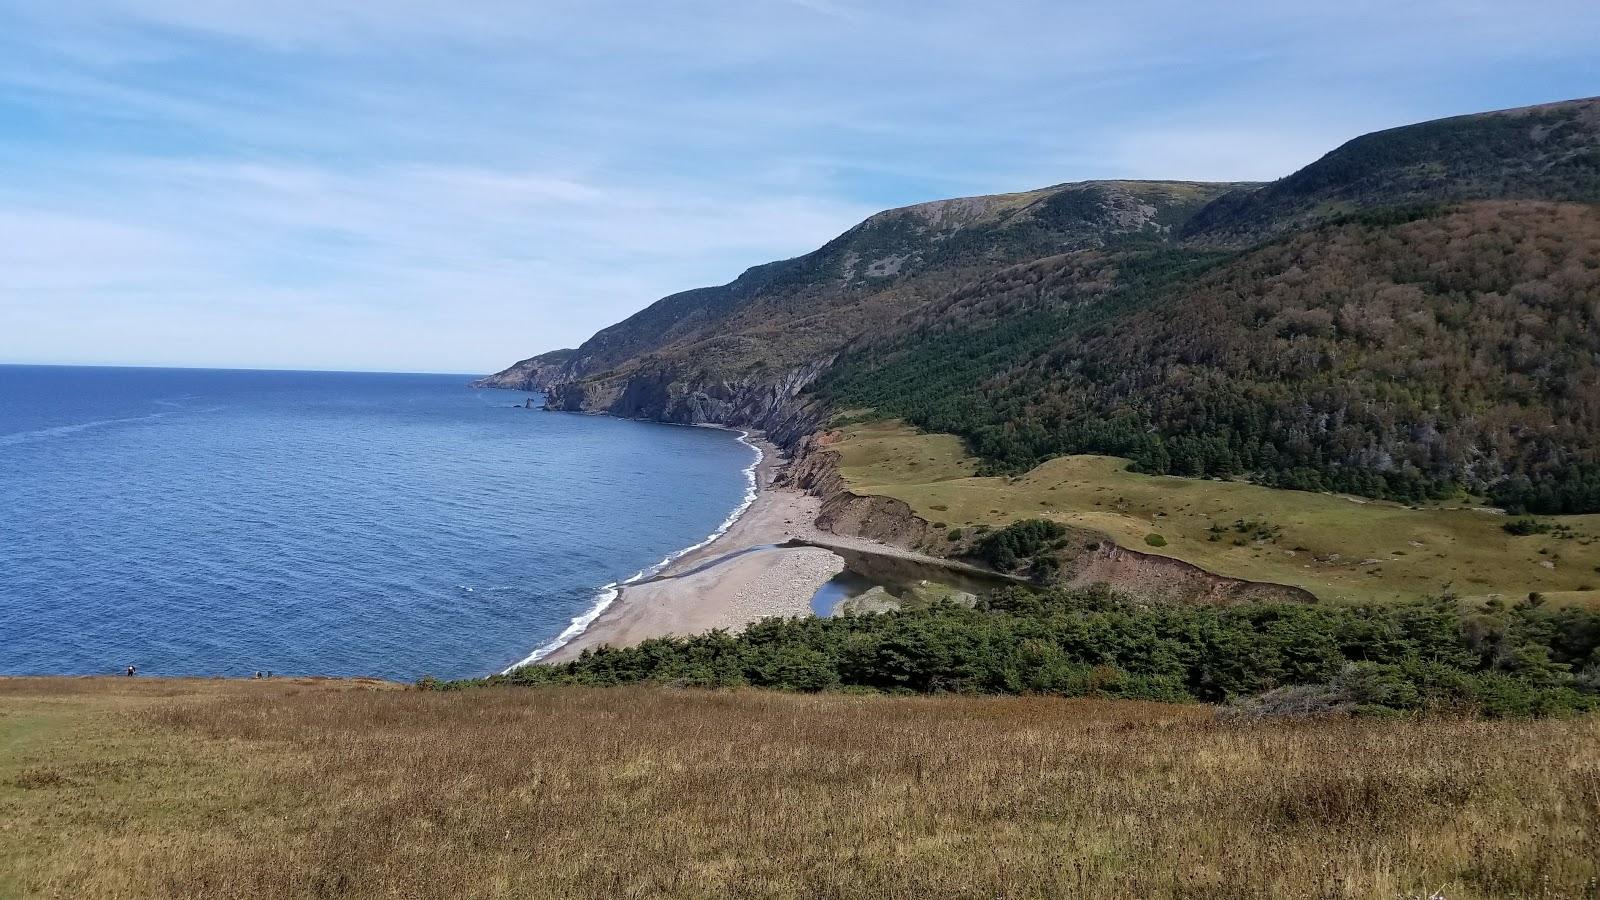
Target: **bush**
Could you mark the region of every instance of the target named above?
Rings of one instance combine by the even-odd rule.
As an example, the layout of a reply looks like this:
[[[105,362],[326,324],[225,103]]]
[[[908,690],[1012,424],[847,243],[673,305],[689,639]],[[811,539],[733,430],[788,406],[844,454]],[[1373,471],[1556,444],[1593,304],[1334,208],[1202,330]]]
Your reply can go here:
[[[1027,519],[1014,522],[997,531],[986,534],[975,548],[979,556],[998,570],[1009,571],[1015,569],[1024,561],[1048,549],[1052,542],[1066,535],[1067,529],[1058,523],[1043,519]]]
[[[1365,607],[1262,602],[1228,607],[1151,604],[1097,586],[1081,589],[1012,587],[992,592],[971,609],[948,603],[873,615],[762,620],[735,637],[719,630],[694,637],[653,639],[629,648],[586,651],[572,663],[526,666],[488,683],[615,685],[642,681],[711,687],[748,686],[800,691],[867,690],[895,693],[1057,694],[1237,703],[1232,716],[1349,714],[1453,708],[1495,717],[1556,715],[1600,708],[1600,614],[1582,608],[1492,604],[1464,619],[1452,599]],[[1048,575],[1054,559],[1043,555],[1034,561],[1034,574]]]
[[[1163,547],[1167,546],[1167,541],[1161,534],[1151,533],[1145,536],[1144,540],[1147,545],[1154,547]]]

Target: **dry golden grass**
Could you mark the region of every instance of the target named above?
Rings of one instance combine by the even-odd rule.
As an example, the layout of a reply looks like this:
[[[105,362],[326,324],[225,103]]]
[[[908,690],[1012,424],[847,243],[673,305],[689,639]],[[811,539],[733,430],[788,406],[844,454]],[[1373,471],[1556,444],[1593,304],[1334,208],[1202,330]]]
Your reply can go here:
[[[1262,725],[1216,723],[1206,708],[1044,699],[877,698],[633,689],[500,689],[439,693],[288,683],[101,680],[0,680],[0,895],[64,897],[1182,897],[1403,897],[1441,890],[1446,897],[1595,897],[1600,869],[1600,721],[1341,720]]]

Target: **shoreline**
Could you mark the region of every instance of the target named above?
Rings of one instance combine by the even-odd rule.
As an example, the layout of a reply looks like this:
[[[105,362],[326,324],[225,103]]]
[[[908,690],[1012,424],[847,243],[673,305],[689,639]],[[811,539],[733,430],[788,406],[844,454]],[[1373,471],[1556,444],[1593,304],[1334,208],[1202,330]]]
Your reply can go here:
[[[757,620],[773,616],[802,616],[811,612],[810,600],[819,588],[846,567],[842,557],[818,546],[775,547],[792,540],[829,539],[814,526],[822,501],[799,491],[773,485],[788,459],[758,431],[740,430],[742,440],[760,455],[747,472],[752,478],[752,495],[715,535],[666,559],[663,564],[609,588],[615,592],[578,628],[569,625],[570,632],[511,668],[535,662],[558,663],[576,658],[582,651],[603,645],[627,646],[652,637],[696,634],[715,629],[736,631]]]
[[[546,660],[585,635],[591,628],[620,597],[623,589],[630,585],[666,577],[679,561],[695,555],[725,537],[758,499],[762,492],[762,469],[780,452],[755,431],[718,425],[686,425],[737,432],[738,441],[753,450],[756,458],[742,470],[746,480],[746,492],[739,505],[735,507],[717,528],[699,542],[671,553],[658,562],[621,581],[607,583],[598,590],[595,601],[588,610],[573,618],[558,635],[499,673],[505,674],[517,668]],[[768,484],[777,472],[774,468],[767,476]]]
[[[734,431],[758,456],[745,471],[750,486],[746,498],[710,536],[623,580],[602,586],[594,606],[573,620],[561,634],[500,673],[535,663],[563,663],[604,644],[624,648],[652,638],[695,635],[718,629],[736,633],[755,622],[768,617],[801,617],[812,614],[812,599],[824,585],[848,568],[844,554],[863,553],[960,571],[960,564],[871,539],[825,531],[816,525],[824,500],[806,491],[776,484],[779,474],[793,461],[758,430],[712,425],[692,425]]]

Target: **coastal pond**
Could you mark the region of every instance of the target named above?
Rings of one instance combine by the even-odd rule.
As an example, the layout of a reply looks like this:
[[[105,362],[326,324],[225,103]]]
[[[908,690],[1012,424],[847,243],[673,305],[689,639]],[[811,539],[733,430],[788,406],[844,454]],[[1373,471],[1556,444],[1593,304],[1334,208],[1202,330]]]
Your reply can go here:
[[[947,601],[972,605],[982,593],[1023,581],[1015,577],[986,571],[954,562],[940,562],[793,538],[782,543],[759,544],[735,550],[710,558],[685,571],[644,578],[637,583],[641,585],[684,578],[711,570],[746,556],[809,547],[827,550],[842,559],[846,568],[817,588],[810,601],[811,612],[821,617],[883,611]]]
[[[914,605],[923,605],[944,600],[971,605],[980,594],[1018,582],[1014,578],[969,567],[935,563],[900,556],[829,545],[815,544],[836,554],[845,562],[846,569],[819,588],[812,598],[810,607],[817,616],[829,616],[845,613],[879,612]],[[806,542],[796,541],[790,545],[811,545]]]

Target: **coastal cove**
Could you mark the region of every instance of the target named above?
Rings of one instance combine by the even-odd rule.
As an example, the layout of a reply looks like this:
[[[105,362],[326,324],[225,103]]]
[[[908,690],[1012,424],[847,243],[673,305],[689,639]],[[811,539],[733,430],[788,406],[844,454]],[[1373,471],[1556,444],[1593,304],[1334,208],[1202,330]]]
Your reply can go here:
[[[665,562],[660,568],[624,583],[570,640],[536,654],[525,662],[562,663],[601,645],[626,646],[654,637],[697,634],[717,628],[736,632],[757,619],[831,613],[814,607],[820,592],[841,581],[853,587],[837,594],[841,601],[871,587],[907,584],[926,578],[974,590],[1013,579],[868,538],[824,530],[816,525],[823,513],[823,498],[796,486],[783,477],[791,462],[786,453],[758,432],[742,432],[743,439],[758,449],[760,457],[752,472],[755,494],[721,535]]]
[[[0,648],[0,674],[96,674],[138,665],[141,675],[248,675],[261,670],[287,675],[376,676],[400,680],[488,675],[515,663],[592,611],[605,588],[717,534],[749,498],[752,450],[727,431],[526,410],[507,392],[471,390],[464,376],[0,366],[0,505],[21,528],[8,528],[0,575],[0,616],[14,624]]]

